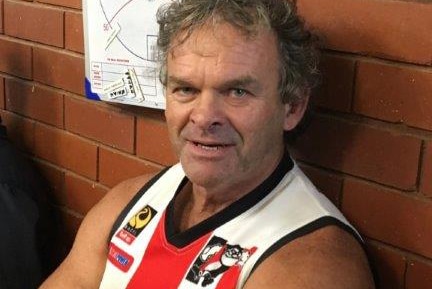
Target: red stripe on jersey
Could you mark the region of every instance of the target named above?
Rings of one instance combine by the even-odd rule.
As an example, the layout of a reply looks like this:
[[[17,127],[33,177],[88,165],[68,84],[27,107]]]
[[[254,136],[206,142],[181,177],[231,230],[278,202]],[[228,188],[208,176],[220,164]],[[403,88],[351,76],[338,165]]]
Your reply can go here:
[[[235,288],[239,278],[241,271],[241,267],[239,266],[234,266],[230,268],[229,268],[222,276],[216,288],[217,289],[222,289]]]
[[[126,289],[176,289],[182,281],[186,274],[190,266],[195,260],[207,242],[212,233],[211,232],[203,236],[184,248],[179,249],[167,242],[165,234],[165,212],[164,212],[150,241],[140,265],[128,285]]]

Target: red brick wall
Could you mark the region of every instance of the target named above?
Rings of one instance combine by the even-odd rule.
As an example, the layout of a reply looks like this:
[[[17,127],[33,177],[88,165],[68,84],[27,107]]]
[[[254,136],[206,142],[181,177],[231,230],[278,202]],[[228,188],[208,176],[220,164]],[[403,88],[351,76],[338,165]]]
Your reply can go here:
[[[297,0],[299,10],[309,24],[323,39],[323,84],[316,97],[317,111],[306,134],[299,139],[292,151],[311,178],[342,210],[364,236],[372,262],[380,277],[380,288],[403,289],[432,288],[432,38],[432,2],[427,0]],[[83,216],[110,188],[123,179],[147,172],[155,171],[175,161],[167,139],[163,113],[154,110],[89,101],[83,97],[84,64],[82,26],[82,5],[80,0],[0,0],[0,113],[13,141],[34,160],[51,185],[51,198],[64,223],[62,247],[67,250]]]
[[[311,177],[338,205],[364,236],[373,264],[380,276],[380,288],[397,289],[413,289],[432,288],[432,66],[432,1],[354,0],[297,0],[299,10],[309,24],[323,39],[323,83],[316,100],[318,107],[308,132],[297,142],[294,152]]]

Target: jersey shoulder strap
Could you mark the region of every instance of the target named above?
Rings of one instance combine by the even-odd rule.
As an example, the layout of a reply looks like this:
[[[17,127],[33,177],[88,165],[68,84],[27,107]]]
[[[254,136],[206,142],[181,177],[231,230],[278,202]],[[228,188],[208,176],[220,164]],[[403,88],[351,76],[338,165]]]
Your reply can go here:
[[[160,178],[160,177],[166,173],[170,167],[166,167],[157,174],[144,185],[135,195],[125,207],[121,212],[113,224],[113,225],[110,232],[108,240],[108,244],[117,230],[121,225],[122,221],[124,220],[126,216],[139,199],[146,193],[148,189],[154,185]]]

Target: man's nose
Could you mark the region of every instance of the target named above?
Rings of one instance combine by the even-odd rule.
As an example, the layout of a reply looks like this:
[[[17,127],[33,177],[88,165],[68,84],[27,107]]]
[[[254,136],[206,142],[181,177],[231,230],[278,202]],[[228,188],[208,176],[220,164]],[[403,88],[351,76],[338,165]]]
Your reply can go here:
[[[214,129],[221,126],[225,123],[225,116],[223,108],[223,102],[222,97],[215,92],[209,91],[203,91],[200,95],[195,103],[192,111],[190,115],[190,121],[201,129],[206,130]]]

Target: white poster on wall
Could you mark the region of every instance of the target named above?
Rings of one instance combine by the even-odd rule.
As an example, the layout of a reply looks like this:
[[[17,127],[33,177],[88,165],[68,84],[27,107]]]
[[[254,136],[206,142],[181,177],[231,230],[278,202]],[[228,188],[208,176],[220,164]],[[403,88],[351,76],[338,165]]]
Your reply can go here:
[[[159,81],[158,56],[156,43],[158,31],[158,25],[156,21],[156,11],[160,6],[171,1],[169,0],[83,0],[84,37],[85,41],[85,65],[86,77],[85,81],[86,95],[90,99],[100,100],[161,109],[165,109],[165,98],[163,94],[163,88]]]

